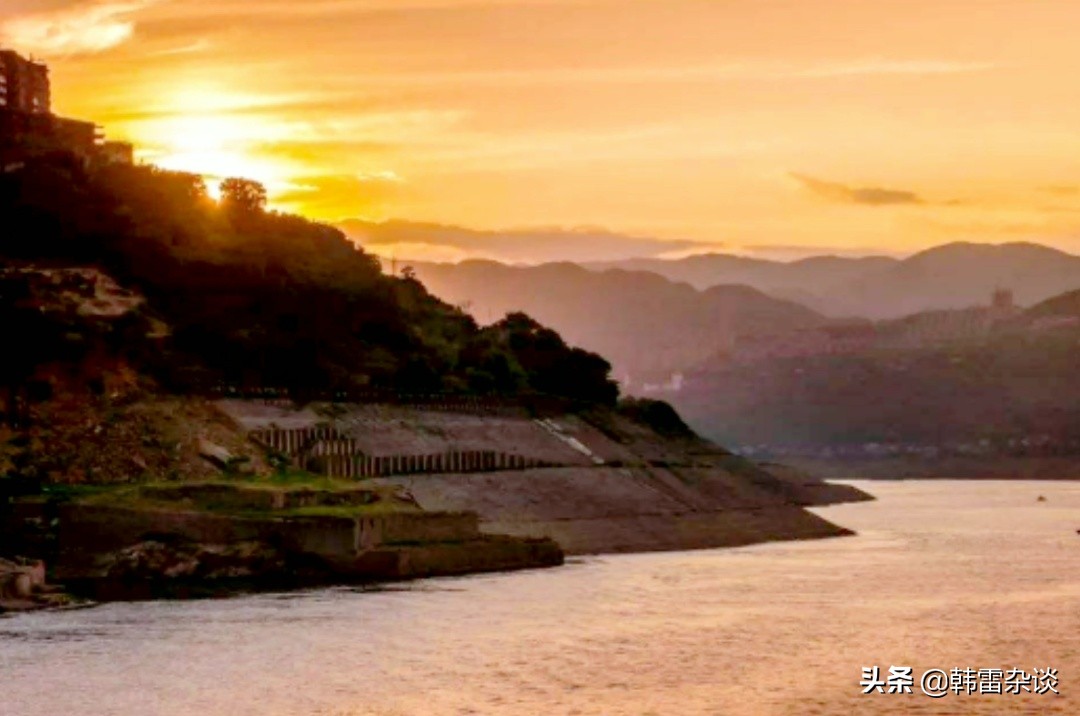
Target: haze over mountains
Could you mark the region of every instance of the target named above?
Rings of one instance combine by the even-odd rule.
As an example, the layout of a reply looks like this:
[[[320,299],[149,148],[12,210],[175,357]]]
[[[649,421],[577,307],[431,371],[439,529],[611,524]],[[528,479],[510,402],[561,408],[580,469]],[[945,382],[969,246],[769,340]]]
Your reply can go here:
[[[398,220],[379,222],[350,219],[337,224],[337,228],[372,253],[405,258],[425,257],[429,260],[455,261],[467,258],[488,258],[505,262],[538,264],[549,261],[565,261],[584,262],[658,256],[708,247],[698,242],[632,236],[594,227],[581,227],[573,229],[551,228],[538,228],[501,231],[488,231],[441,224]]]
[[[555,263],[514,267],[493,261],[468,260],[460,263],[384,262],[385,268],[411,266],[419,279],[437,296],[468,309],[481,323],[492,323],[511,311],[524,311],[555,327],[573,342],[606,356],[629,388],[670,380],[673,374],[688,371],[748,343],[773,344],[775,336],[792,336],[828,325],[846,325],[899,318],[925,312],[964,309],[988,305],[995,290],[1009,289],[1022,307],[1080,287],[1080,257],[1035,244],[1002,245],[950,244],[925,251],[905,259],[818,257],[788,263],[721,254],[700,255],[678,260],[636,259],[615,262]]]
[[[559,262],[573,262],[599,275],[612,269],[657,275],[702,290],[721,285],[744,285],[779,299],[797,302],[830,318],[890,319],[930,310],[967,308],[986,304],[995,289],[1009,289],[1019,305],[1030,305],[1080,286],[1080,257],[1036,243],[979,244],[953,243],[931,248],[905,258],[886,256],[853,257],[833,255],[813,256],[793,261],[780,261],[727,253],[707,253],[678,258],[664,257],[703,247],[699,243],[628,236],[600,229],[538,229],[502,232],[474,230],[451,226],[400,221],[379,223],[351,220],[339,225],[350,237],[373,253],[396,257],[399,267],[411,263],[430,273],[428,263],[414,263],[411,258],[434,257],[438,261],[457,261],[474,257],[493,257],[505,264],[529,264],[542,271],[545,257],[557,256]],[[501,310],[501,302],[488,303],[482,273],[472,267],[451,280],[454,270],[446,266],[438,271],[439,281],[453,288],[446,300],[471,301],[480,312]],[[659,285],[651,281],[640,290],[653,290]],[[557,278],[544,268],[545,281]],[[558,284],[548,284],[548,292],[558,290]],[[494,259],[483,265],[495,270]]]
[[[798,301],[829,316],[857,316],[874,319],[893,318],[928,310],[965,308],[985,304],[993,291],[1000,288],[1011,290],[1019,304],[1029,305],[1080,286],[1080,257],[1037,244],[1017,243],[997,245],[955,243],[929,249],[902,260],[884,257],[852,258],[826,256],[785,263],[718,254],[696,256],[674,261],[644,259],[592,265],[596,268],[621,268],[651,271],[677,281],[685,281],[700,288],[723,283],[745,284],[774,295]]]
[[[613,363],[617,376],[626,381],[666,380],[673,374],[730,348],[737,336],[781,333],[816,326],[827,321],[821,314],[796,303],[774,298],[748,286],[716,286],[703,290],[671,281],[655,273],[619,270],[591,271],[571,263],[548,264],[532,267],[515,267],[488,261],[468,261],[458,264],[409,264],[432,293],[473,313],[481,323],[494,322],[509,312],[522,310],[540,321],[559,326],[566,339],[600,353]]]
[[[1080,379],[1075,367],[1080,359],[1080,291],[1072,291],[1022,311],[1008,307],[930,312],[898,321],[881,322],[860,331],[853,339],[819,350],[807,340],[804,351],[785,350],[758,354],[751,360],[713,361],[688,374],[682,390],[665,394],[697,428],[732,445],[751,446],[758,453],[786,459],[795,456],[829,459],[975,457],[1080,455]]]

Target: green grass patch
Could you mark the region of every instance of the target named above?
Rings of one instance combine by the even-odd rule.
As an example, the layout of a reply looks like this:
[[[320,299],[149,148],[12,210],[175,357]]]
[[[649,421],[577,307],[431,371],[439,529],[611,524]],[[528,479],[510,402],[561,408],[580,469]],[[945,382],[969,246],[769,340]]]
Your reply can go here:
[[[412,505],[396,502],[379,501],[368,505],[342,506],[315,506],[275,511],[268,514],[285,517],[338,517],[353,518],[359,516],[371,516],[404,513],[421,513],[419,509]]]

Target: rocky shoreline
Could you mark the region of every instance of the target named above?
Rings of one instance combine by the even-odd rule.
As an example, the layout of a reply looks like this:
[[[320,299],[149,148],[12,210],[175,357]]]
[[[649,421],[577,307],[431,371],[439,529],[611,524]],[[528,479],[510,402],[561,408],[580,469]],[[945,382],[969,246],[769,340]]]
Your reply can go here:
[[[0,558],[0,614],[58,608],[70,606],[77,601],[61,587],[48,584],[46,580],[46,564],[42,561],[16,557],[12,559]]]
[[[367,488],[331,489],[287,488],[223,482],[123,487],[57,503],[34,498],[16,501],[5,523],[6,539],[29,551],[50,554],[49,575],[79,596],[99,601],[215,596],[242,591],[298,588],[318,585],[388,581],[479,572],[537,568],[563,564],[563,552],[553,540],[522,538],[481,533],[476,515],[468,512],[425,511],[386,492]],[[10,566],[5,595],[11,610],[59,601],[53,589],[44,584],[44,563]]]

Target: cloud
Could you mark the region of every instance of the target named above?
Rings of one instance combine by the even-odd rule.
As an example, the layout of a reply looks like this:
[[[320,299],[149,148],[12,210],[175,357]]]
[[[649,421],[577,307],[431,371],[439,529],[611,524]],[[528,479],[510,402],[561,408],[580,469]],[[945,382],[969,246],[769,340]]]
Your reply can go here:
[[[100,52],[117,46],[129,40],[134,34],[135,24],[129,15],[152,4],[154,0],[131,0],[119,2],[96,2],[14,17],[4,21],[0,27],[0,38],[4,43],[25,52],[32,52],[48,55],[57,55]]]
[[[337,224],[349,237],[375,254],[405,256],[418,260],[451,254],[462,257],[487,258],[508,262],[539,263],[550,261],[597,261],[660,256],[672,252],[702,247],[699,242],[630,236],[592,227],[575,229],[547,228],[488,231],[470,229],[449,225],[403,221],[374,222],[352,219]]]
[[[809,191],[821,197],[832,201],[870,206],[909,205],[916,205],[926,203],[915,193],[910,191],[871,187],[851,187],[838,183],[826,181],[806,175],[795,173],[788,174]]]
[[[813,81],[849,78],[870,78],[964,74],[991,71],[1000,67],[989,63],[959,63],[939,61],[872,61],[852,60],[847,62],[819,63],[802,66],[789,63],[734,59],[717,63],[658,66],[641,65],[593,66],[553,66],[542,68],[424,70],[352,74],[367,87],[444,86],[503,87],[580,85],[585,84],[608,85],[654,83],[684,83]]]
[[[999,68],[998,64],[983,62],[960,62],[936,60],[897,60],[868,59],[836,63],[824,63],[804,69],[789,71],[785,76],[807,78],[832,78],[858,76],[906,75],[923,75],[964,74],[990,71]]]
[[[894,258],[903,254],[903,252],[874,246],[846,246],[799,244],[750,244],[738,247],[738,253],[760,258],[783,261],[796,261],[809,258],[834,257],[853,259],[864,258]]]
[[[316,216],[331,216],[343,206],[351,207],[369,214],[381,214],[387,202],[400,196],[406,189],[407,181],[393,171],[378,171],[355,174],[342,174],[306,177],[298,180],[284,190],[272,196],[275,205],[294,209],[302,207],[305,214]]]
[[[1080,194],[1080,187],[1069,185],[1049,185],[1041,188],[1041,191],[1047,193],[1057,196],[1064,197],[1071,197]]]
[[[148,52],[148,56],[155,57],[165,57],[196,54],[204,52],[210,49],[212,45],[211,41],[206,38],[201,38],[186,44]]]

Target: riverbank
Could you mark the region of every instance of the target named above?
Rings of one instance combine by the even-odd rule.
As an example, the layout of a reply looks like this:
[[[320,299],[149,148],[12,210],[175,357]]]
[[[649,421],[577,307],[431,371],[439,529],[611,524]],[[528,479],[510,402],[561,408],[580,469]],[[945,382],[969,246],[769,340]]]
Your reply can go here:
[[[496,412],[395,405],[266,403],[262,400],[197,401],[172,453],[193,455],[218,472],[216,480],[125,480],[128,458],[114,460],[100,471],[109,482],[45,486],[45,493],[16,499],[0,524],[1,536],[25,554],[47,560],[51,578],[94,600],[197,597],[251,590],[286,589],[323,584],[348,584],[558,566],[566,555],[710,549],[774,541],[819,539],[853,534],[805,508],[873,498],[855,488],[827,483],[788,467],[755,465],[695,436],[671,414],[655,425],[609,409],[539,416],[510,406]],[[112,430],[124,430],[130,417],[147,411],[134,408],[113,415]]]
[[[325,482],[319,487],[224,482],[101,487],[72,494],[58,502],[39,498],[16,501],[8,522],[8,532],[25,549],[33,549],[33,526],[56,525],[46,539],[51,546],[50,576],[78,594],[100,600],[211,596],[238,591],[293,588],[320,584],[369,582],[554,566],[563,562],[563,553],[552,539],[527,539],[480,533],[476,515],[468,512],[427,511],[393,491]]]

